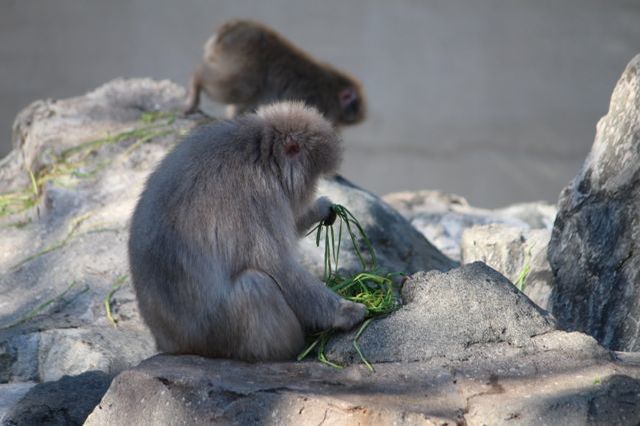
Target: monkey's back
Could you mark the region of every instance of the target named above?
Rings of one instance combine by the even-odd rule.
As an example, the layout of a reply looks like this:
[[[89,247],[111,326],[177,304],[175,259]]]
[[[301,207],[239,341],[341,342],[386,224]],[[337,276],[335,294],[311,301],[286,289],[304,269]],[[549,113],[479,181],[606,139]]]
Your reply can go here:
[[[201,127],[195,130],[170,153],[150,176],[133,215],[129,243],[129,255],[132,278],[142,315],[156,337],[160,347],[166,350],[163,340],[189,339],[201,332],[202,323],[223,323],[226,316],[224,301],[236,273],[258,265],[251,265],[252,260],[280,255],[273,252],[273,247],[287,246],[289,242],[269,244],[269,238],[292,239],[290,213],[280,207],[283,212],[278,223],[259,215],[265,209],[273,209],[279,198],[271,189],[274,185],[266,180],[255,161],[257,145],[262,128],[255,119],[246,118]],[[224,340],[230,338],[221,332],[217,338]],[[262,244],[253,243],[257,235]]]
[[[360,86],[355,80],[328,64],[318,62],[306,52],[272,29],[257,22],[244,20],[236,20],[224,24],[205,48],[205,62],[209,67],[210,77],[216,82],[208,88],[208,92],[223,102],[237,105],[237,113],[254,110],[261,105],[280,100],[300,100],[319,109],[329,120],[336,122],[339,108],[336,93],[343,87],[351,85]]]

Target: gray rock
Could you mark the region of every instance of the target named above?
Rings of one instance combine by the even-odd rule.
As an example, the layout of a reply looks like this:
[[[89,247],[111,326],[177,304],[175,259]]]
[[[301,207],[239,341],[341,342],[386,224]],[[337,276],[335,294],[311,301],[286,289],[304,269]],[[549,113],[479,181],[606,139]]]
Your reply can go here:
[[[585,334],[554,331],[531,339],[532,345],[526,350],[505,345],[504,352],[487,354],[481,346],[470,350],[468,358],[456,361],[441,357],[421,362],[377,364],[374,374],[361,365],[353,365],[337,370],[315,362],[251,364],[226,360],[205,359],[191,356],[157,356],[116,377],[105,396],[86,421],[86,425],[144,425],[165,424],[169,418],[172,424],[255,424],[276,425],[327,424],[472,425],[513,423],[527,425],[552,424],[635,424],[640,420],[640,395],[637,391],[640,374],[639,359],[617,360]]]
[[[445,357],[449,360],[459,360],[469,356],[467,349],[476,345],[483,346],[492,345],[496,348],[502,343],[516,347],[524,347],[530,344],[531,337],[554,330],[554,321],[546,311],[541,310],[511,284],[504,276],[479,261],[442,273],[434,271],[425,273],[421,272],[410,277],[405,283],[402,290],[404,305],[398,310],[387,317],[371,322],[359,338],[358,344],[369,361],[374,363],[423,361],[436,357]],[[333,340],[326,349],[327,357],[340,363],[361,362],[353,344],[355,331]]]
[[[506,389],[499,379],[489,380],[493,387],[485,394],[472,398],[468,405],[468,413],[465,417],[470,425],[506,424],[526,424],[537,425],[541,424],[584,425],[637,425],[640,421],[640,379],[613,374],[603,378],[598,370],[587,370],[580,373],[589,375],[586,380],[578,381],[568,375],[559,375],[553,385],[557,389],[563,387],[569,391],[565,394],[549,389],[547,393],[537,393],[530,390],[546,384],[535,379]],[[581,383],[587,388],[581,391],[575,390]]]
[[[5,424],[3,422],[9,410],[15,406],[16,404],[36,383],[32,382],[21,382],[23,383],[0,384],[0,424]]]
[[[23,170],[29,169],[34,171],[46,165],[50,165],[56,154],[85,142],[94,140],[98,136],[104,136],[125,130],[140,117],[142,112],[173,111],[180,111],[185,94],[183,88],[167,80],[158,82],[150,79],[116,79],[83,96],[62,100],[41,100],[33,103],[18,114],[13,126],[13,140],[14,150],[20,151]]]
[[[592,335],[606,347],[619,350],[640,351],[640,239],[640,224],[638,213],[640,206],[640,85],[640,54],[630,62],[615,87],[607,115],[599,121],[593,146],[580,173],[561,194],[558,204],[558,213],[549,247],[549,260],[556,280],[552,298],[553,312],[561,326],[569,330],[582,330]]]
[[[537,305],[546,310],[550,310],[549,301],[552,289],[553,281],[551,269],[547,259],[547,248],[551,233],[548,229],[540,229],[524,230],[506,225],[492,224],[493,225],[477,226],[465,229],[462,236],[461,245],[462,263],[481,261],[500,272],[530,298]]]
[[[126,246],[130,216],[148,174],[178,140],[195,126],[211,119],[200,115],[182,117],[178,112],[184,101],[185,89],[170,82],[146,79],[118,80],[109,83],[83,96],[59,101],[37,101],[20,113],[14,126],[14,151],[0,162],[0,186],[19,202],[7,205],[0,201],[0,279],[3,299],[0,303],[0,383],[57,380],[66,375],[77,375],[93,369],[113,375],[156,353],[151,335],[141,320],[128,274]],[[437,250],[404,219],[378,198],[340,178],[321,182],[321,191],[350,209],[363,224],[377,250],[380,266],[390,271],[405,272],[434,269],[447,270],[456,264]],[[302,245],[301,252],[308,267],[321,276],[323,249],[315,246],[311,235]],[[341,265],[346,269],[356,269],[355,255],[345,239],[341,253]],[[107,300],[117,329],[108,318],[105,304]],[[37,195],[33,191],[29,170],[36,181]]]
[[[61,329],[57,328],[22,334],[18,333],[7,338],[1,343],[1,347],[9,361],[3,370],[5,381],[55,381],[66,375],[75,375],[96,369],[112,375],[131,366],[156,353],[155,347],[145,329],[116,329],[109,327],[100,328],[87,326],[78,328]]]
[[[396,192],[384,195],[383,199],[403,216],[409,219],[420,213],[442,213],[470,208],[471,207],[465,198],[456,194],[445,193],[440,191],[430,190],[421,190],[417,191],[406,191]]]
[[[470,206],[463,197],[452,194],[445,194],[438,191],[421,190],[395,193],[385,195],[383,199],[399,212],[430,241],[445,254],[455,260],[461,260],[461,251],[460,244],[464,230],[477,225],[502,224],[525,230],[534,229],[550,229],[556,214],[555,207],[543,202],[517,204],[500,209],[483,209]]]
[[[133,292],[127,274],[126,242],[129,217],[147,174],[181,134],[193,127],[194,121],[181,119],[172,113],[180,104],[185,90],[167,81],[157,82],[147,79],[113,81],[84,96],[60,101],[38,101],[19,114],[14,129],[15,155],[9,155],[0,165],[0,186],[30,200],[35,206],[0,212],[0,269],[4,297],[12,303],[0,303],[0,377],[1,381],[56,380],[62,376],[97,369],[110,373],[120,371],[155,353],[151,336],[140,320]],[[115,329],[107,318],[105,304],[106,297],[119,327]],[[27,170],[32,172],[38,186],[38,197],[31,192]]]
[[[11,426],[16,425],[81,425],[103,396],[109,387],[112,378],[104,373],[97,371],[90,371],[74,377],[66,376],[56,381],[39,384],[31,388],[9,411],[3,419],[3,425]]]
[[[0,303],[0,382],[50,381],[32,388],[13,406],[17,397],[3,399],[10,408],[4,420],[17,424],[50,423],[80,424],[105,391],[112,374],[122,371],[88,419],[87,424],[158,424],[170,420],[174,424],[247,423],[283,424],[318,423],[479,424],[488,419],[518,419],[522,424],[603,422],[608,419],[637,421],[639,362],[633,355],[610,353],[585,334],[555,331],[553,320],[513,287],[504,277],[479,262],[446,272],[418,272],[406,283],[401,293],[407,305],[386,318],[374,321],[360,337],[360,347],[377,368],[373,374],[361,365],[352,347],[353,333],[338,336],[326,353],[349,366],[338,371],[314,362],[267,364],[252,364],[192,357],[157,356],[132,369],[127,368],[154,353],[151,336],[141,321],[127,274],[126,243],[129,217],[147,175],[176,141],[205,117],[185,119],[172,113],[182,104],[184,89],[170,83],[147,80],[118,80],[82,97],[55,102],[42,100],[21,113],[14,127],[15,150],[0,163],[0,186],[29,201],[22,212],[14,207],[0,215],[0,266],[3,296],[12,303]],[[320,183],[320,192],[350,209],[362,223],[377,250],[380,266],[390,271],[415,272],[421,269],[448,270],[456,264],[437,250],[404,219],[376,197],[337,177]],[[528,229],[544,224],[544,207],[517,207],[504,214],[504,221]],[[302,243],[302,256],[308,267],[321,275],[322,247],[316,248],[312,235]],[[440,221],[450,213],[462,214],[465,202],[444,195],[439,197]],[[345,271],[359,268],[346,240],[342,243],[341,264]],[[463,227],[454,220],[451,237],[458,244]],[[29,169],[35,174],[38,195],[31,195]],[[118,328],[107,318],[105,303],[109,306]]]

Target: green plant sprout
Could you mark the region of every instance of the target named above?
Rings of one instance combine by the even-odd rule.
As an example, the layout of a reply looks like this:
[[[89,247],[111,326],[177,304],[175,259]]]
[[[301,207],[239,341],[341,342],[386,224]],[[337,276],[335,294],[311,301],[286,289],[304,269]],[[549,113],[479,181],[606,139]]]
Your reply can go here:
[[[401,274],[394,273],[385,273],[379,270],[374,249],[362,226],[349,210],[341,205],[335,204],[331,206],[338,220],[337,239],[335,228],[336,224],[328,224],[321,222],[310,231],[308,235],[316,233],[316,245],[319,246],[324,234],[324,269],[323,280],[329,288],[344,298],[351,301],[364,304],[368,310],[367,318],[358,330],[352,343],[360,358],[370,371],[374,371],[373,366],[368,361],[362,352],[357,342],[359,338],[371,322],[373,318],[388,314],[398,308],[398,301],[395,295],[393,279]],[[352,243],[355,253],[362,268],[362,272],[349,276],[345,276],[339,273],[339,258],[342,236],[345,229]],[[298,360],[305,359],[315,348],[318,361],[335,368],[343,367],[328,360],[325,354],[325,348],[334,331],[329,329],[315,335],[311,344],[298,356]],[[361,240],[364,247],[359,244]]]
[[[167,124],[171,124],[175,121],[176,117],[175,113],[171,112],[161,111],[148,111],[142,113],[139,118],[141,122],[150,124],[163,119],[167,121]]]
[[[526,286],[525,282],[531,270],[531,265],[532,251],[534,244],[530,245],[525,253],[525,259],[524,257],[523,267],[521,271],[515,280],[514,285],[522,292],[524,292]]]
[[[143,112],[138,121],[142,126],[116,134],[85,142],[66,149],[57,154],[53,154],[53,162],[36,171],[28,169],[29,183],[28,187],[15,191],[0,194],[0,217],[20,213],[34,207],[37,203],[44,184],[50,181],[54,181],[63,186],[70,186],[79,180],[93,177],[112,163],[113,158],[96,161],[92,159],[92,154],[98,149],[107,145],[113,145],[130,140],[135,141],[121,154],[120,158],[125,158],[132,152],[148,141],[171,134],[175,134],[178,132],[171,126],[177,117],[173,112]]]
[[[114,295],[124,284],[128,277],[127,273],[122,275],[118,276],[111,289],[108,293],[104,300],[104,304],[107,318],[110,321],[114,328],[117,328],[117,320],[113,318],[111,307],[111,301]]]
[[[13,266],[12,269],[15,270],[19,269],[23,265],[39,257],[51,252],[59,249],[65,246],[75,235],[77,231],[81,224],[89,218],[94,212],[88,212],[77,217],[72,220],[68,231],[66,235],[63,239],[24,259]]]
[[[19,325],[28,321],[40,314],[46,309],[50,306],[53,305],[62,300],[64,302],[64,305],[71,302],[82,294],[89,290],[89,286],[86,286],[73,297],[69,300],[65,300],[64,297],[68,292],[76,286],[77,282],[74,281],[63,291],[60,294],[56,295],[40,304],[35,307],[28,312],[24,315],[13,322],[5,326],[1,326],[0,329],[7,329]]]

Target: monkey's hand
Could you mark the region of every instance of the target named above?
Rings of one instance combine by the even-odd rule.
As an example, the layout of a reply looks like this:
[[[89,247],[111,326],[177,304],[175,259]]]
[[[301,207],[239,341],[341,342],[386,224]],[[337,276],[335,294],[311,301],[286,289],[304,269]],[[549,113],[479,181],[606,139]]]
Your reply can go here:
[[[336,221],[337,217],[336,213],[333,208],[333,202],[327,197],[322,196],[317,199],[315,203],[315,209],[319,217],[322,218],[322,224],[325,226],[331,226]]]
[[[296,220],[297,231],[299,235],[304,235],[308,229],[319,222],[322,222],[323,225],[331,225],[336,219],[336,215],[332,208],[333,203],[328,197],[318,197],[309,209],[305,211],[303,215]]]
[[[332,327],[335,329],[344,331],[352,329],[356,325],[362,322],[367,313],[367,309],[364,305],[346,300],[342,299],[336,312],[336,316]]]
[[[323,225],[326,226],[330,226],[334,224],[337,218],[337,215],[334,209],[332,208],[331,208],[329,213],[323,220]]]

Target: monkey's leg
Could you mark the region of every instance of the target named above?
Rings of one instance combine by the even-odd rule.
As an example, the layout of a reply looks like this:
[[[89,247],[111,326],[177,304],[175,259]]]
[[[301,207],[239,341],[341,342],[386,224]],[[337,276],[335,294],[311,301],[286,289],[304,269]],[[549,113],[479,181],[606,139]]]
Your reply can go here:
[[[286,266],[282,266],[277,275],[285,298],[306,332],[313,332],[331,329],[347,330],[352,328],[363,320],[368,310],[364,305],[351,302],[342,298],[332,291],[321,281],[295,262],[289,262]]]
[[[191,78],[188,89],[187,101],[184,110],[184,114],[191,114],[197,111],[200,101],[200,95],[203,88],[203,68],[201,64],[194,72]]]
[[[236,341],[237,345],[230,349],[232,357],[249,361],[282,360],[291,359],[302,350],[304,343],[304,334],[299,320],[287,303],[279,286],[270,275],[256,270],[247,270],[240,275],[232,285],[228,308],[230,324],[230,330],[235,330],[235,336],[229,336],[230,341]]]

